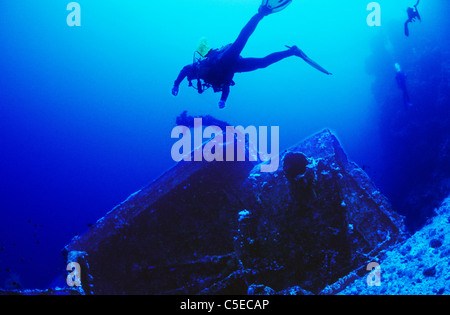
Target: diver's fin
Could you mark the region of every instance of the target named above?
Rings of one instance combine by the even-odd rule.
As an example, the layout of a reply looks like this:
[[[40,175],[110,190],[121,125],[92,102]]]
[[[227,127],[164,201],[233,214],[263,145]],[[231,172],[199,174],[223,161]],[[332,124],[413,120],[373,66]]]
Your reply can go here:
[[[328,75],[332,75],[333,74],[329,72],[311,59],[301,50],[296,46],[286,46],[288,45],[284,46],[292,50],[296,56],[300,57],[301,58],[307,63],[311,66],[320,71]]]
[[[261,6],[264,7],[265,7],[271,11],[271,13],[275,13],[283,10],[292,3],[292,0],[263,0]]]
[[[408,38],[409,36],[409,29],[408,25],[409,21],[405,22],[405,34]]]

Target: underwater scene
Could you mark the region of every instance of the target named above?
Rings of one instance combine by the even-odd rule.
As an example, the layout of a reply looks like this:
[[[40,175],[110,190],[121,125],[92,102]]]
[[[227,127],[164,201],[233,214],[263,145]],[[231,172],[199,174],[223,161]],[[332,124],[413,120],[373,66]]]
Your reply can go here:
[[[450,295],[450,19],[449,0],[352,0],[341,2],[326,0],[208,0],[124,1],[2,0],[0,8],[0,295],[120,295],[197,296],[176,303],[177,310],[266,309],[272,296],[299,295]],[[252,300],[212,302],[202,296],[253,296]]]

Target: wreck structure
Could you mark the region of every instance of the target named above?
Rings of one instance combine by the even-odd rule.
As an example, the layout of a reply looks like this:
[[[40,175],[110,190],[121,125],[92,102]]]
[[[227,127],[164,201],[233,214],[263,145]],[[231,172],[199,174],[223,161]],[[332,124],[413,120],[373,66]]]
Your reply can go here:
[[[267,287],[279,294],[334,294],[345,286],[345,277],[358,274],[369,263],[376,260],[380,252],[405,239],[406,235],[402,217],[393,211],[388,201],[376,187],[363,170],[349,160],[335,135],[327,129],[310,137],[280,154],[280,167],[275,173],[260,173],[261,164],[256,162],[180,162],[149,185],[138,191],[103,217],[85,233],[73,239],[63,250],[69,262],[78,262],[85,271],[82,277],[83,294],[255,294],[255,288]]]

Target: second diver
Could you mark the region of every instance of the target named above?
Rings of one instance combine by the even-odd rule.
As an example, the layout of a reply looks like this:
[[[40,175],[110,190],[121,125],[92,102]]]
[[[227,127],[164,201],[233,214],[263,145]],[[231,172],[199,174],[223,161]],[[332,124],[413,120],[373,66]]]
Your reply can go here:
[[[408,24],[416,21],[417,18],[420,22],[421,21],[421,17],[418,11],[417,7],[419,4],[420,0],[418,0],[416,4],[414,7],[410,7],[407,9],[408,19],[405,23],[404,25],[405,29],[405,35],[408,36],[409,36],[409,28]]]

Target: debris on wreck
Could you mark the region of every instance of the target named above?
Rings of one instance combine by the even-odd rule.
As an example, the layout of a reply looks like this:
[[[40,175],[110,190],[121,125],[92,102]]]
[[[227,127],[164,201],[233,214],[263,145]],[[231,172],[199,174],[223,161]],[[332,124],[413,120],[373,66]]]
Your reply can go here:
[[[327,129],[292,147],[281,155],[282,166],[275,173],[260,173],[256,162],[180,162],[152,183],[131,196],[98,221],[84,234],[73,239],[64,249],[65,256],[74,251],[88,253],[90,288],[93,294],[247,294],[264,285],[277,292],[306,292],[319,293],[322,289],[370,262],[383,250],[405,238],[403,219],[392,210],[388,201],[374,185],[363,170],[349,160],[336,137]]]

